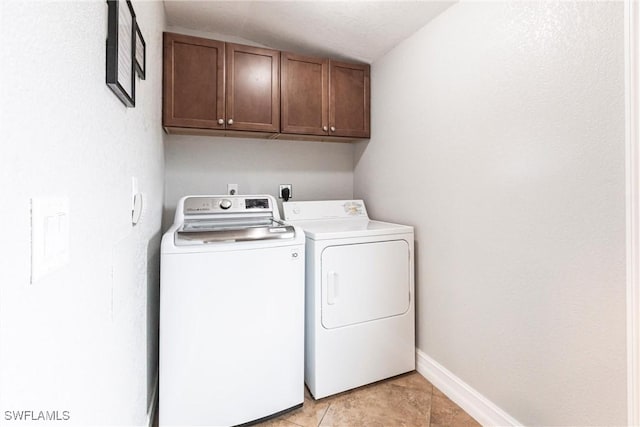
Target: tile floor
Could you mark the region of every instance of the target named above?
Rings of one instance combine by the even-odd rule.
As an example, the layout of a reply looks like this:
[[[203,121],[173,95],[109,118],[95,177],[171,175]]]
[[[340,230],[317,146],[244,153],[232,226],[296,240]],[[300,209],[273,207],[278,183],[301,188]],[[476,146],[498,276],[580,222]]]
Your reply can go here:
[[[417,372],[413,372],[315,401],[305,388],[304,407],[272,420],[256,425],[260,427],[273,427],[364,426],[368,427],[379,426],[391,427],[410,426],[438,427],[442,426],[461,427],[480,426],[477,422]]]
[[[403,426],[418,427],[474,427],[480,425],[458,406],[417,372],[413,372],[319,400],[314,400],[306,389],[303,407],[280,417],[256,425],[256,427],[316,427],[320,426],[351,427],[399,427]],[[153,427],[158,427],[157,416]]]

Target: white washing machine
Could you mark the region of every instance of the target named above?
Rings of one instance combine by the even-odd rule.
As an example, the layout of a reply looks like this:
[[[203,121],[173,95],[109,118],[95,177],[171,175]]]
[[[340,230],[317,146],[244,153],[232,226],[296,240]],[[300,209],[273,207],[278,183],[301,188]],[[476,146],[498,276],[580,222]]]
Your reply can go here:
[[[336,201],[289,202],[283,204],[285,221],[303,228],[306,234],[305,381],[313,396],[317,399],[407,372],[415,369],[414,270],[414,238],[413,227],[369,220],[363,200]]]
[[[179,201],[173,226],[163,236],[161,248],[159,426],[221,426],[236,425],[270,417],[301,406],[304,400],[304,234],[300,228],[281,223],[277,203],[271,196],[187,196]]]

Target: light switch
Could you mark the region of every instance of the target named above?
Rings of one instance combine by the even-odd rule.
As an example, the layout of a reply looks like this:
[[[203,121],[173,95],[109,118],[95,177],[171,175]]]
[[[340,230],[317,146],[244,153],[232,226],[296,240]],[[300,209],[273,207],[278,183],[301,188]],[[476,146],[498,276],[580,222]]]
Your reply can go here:
[[[34,283],[51,272],[59,269],[68,263],[69,259],[69,219],[68,198],[55,198],[44,197],[31,199],[31,283]]]

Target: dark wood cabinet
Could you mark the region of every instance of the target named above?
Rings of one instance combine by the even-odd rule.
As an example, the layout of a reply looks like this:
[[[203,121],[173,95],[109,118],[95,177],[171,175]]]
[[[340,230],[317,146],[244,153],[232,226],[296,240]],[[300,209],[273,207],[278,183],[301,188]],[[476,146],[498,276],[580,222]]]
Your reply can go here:
[[[368,138],[370,134],[370,66],[365,64],[354,64],[334,61],[330,61],[329,82],[329,121],[330,125],[329,134],[335,136]]]
[[[328,93],[329,60],[286,53],[282,53],[281,82],[281,89],[282,133],[317,135],[328,135]]]
[[[366,138],[370,136],[370,70],[367,64],[352,64],[311,57],[302,56],[283,52],[282,59],[281,89],[282,93],[282,133],[314,135],[326,135],[334,137],[351,137]]]
[[[309,139],[335,141],[345,141],[370,137],[370,67],[365,64],[353,64],[218,41],[172,33],[164,33],[163,127],[170,133],[260,137],[290,139]]]
[[[224,104],[224,75],[225,51],[223,42],[169,33],[164,33],[164,58],[163,113],[163,123],[165,127],[179,127],[217,129],[224,128],[225,109]]]
[[[279,86],[280,52],[273,50],[226,43],[226,105],[227,129],[268,132],[280,132],[280,91]]]
[[[163,124],[168,131],[174,128],[189,128],[215,130],[233,130],[277,133],[280,126],[280,108],[279,77],[280,55],[278,51],[221,42],[202,38],[170,33],[164,33],[164,69]]]

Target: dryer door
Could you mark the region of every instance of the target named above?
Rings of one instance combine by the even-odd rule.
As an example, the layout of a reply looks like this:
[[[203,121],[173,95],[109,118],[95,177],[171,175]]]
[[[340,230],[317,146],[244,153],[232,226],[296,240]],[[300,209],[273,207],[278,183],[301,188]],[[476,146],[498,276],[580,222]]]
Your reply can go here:
[[[331,329],[403,314],[410,308],[410,263],[409,244],[404,240],[389,241],[335,246],[329,246],[323,250],[321,258],[322,283],[321,288],[322,307],[321,312],[322,324],[324,328]]]

